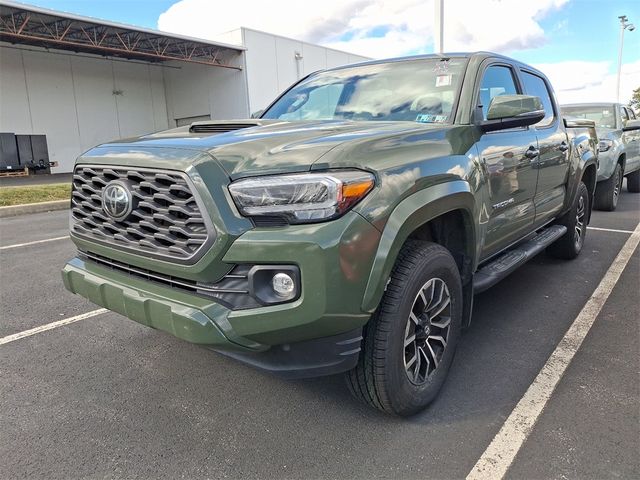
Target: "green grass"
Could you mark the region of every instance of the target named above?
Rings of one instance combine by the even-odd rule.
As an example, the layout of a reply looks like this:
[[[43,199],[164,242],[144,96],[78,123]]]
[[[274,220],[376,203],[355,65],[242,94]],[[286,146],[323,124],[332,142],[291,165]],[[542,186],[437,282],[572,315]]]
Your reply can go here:
[[[47,184],[43,185],[24,186],[14,187],[0,187],[0,206],[6,206],[35,203],[69,199],[71,188],[70,184]]]

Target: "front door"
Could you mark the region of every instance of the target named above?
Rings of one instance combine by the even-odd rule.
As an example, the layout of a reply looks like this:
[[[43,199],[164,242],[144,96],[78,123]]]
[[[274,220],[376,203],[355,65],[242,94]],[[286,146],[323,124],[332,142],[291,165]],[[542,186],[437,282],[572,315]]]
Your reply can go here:
[[[484,133],[478,143],[480,159],[488,179],[489,203],[489,216],[482,257],[486,258],[503,249],[529,232],[532,228],[535,215],[534,199],[537,180],[537,171],[532,167],[537,156],[538,149],[535,130],[526,127]],[[485,120],[489,104],[492,98],[499,95],[522,93],[511,66],[504,64],[495,64],[487,67],[483,74],[478,97],[483,110]]]

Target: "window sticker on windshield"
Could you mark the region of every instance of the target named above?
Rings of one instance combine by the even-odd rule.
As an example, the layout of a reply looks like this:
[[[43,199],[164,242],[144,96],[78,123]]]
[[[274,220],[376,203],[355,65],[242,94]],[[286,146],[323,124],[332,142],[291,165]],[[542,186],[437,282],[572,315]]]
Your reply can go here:
[[[450,74],[446,75],[437,75],[436,78],[435,86],[438,87],[450,86],[452,83],[452,76],[453,75]]]
[[[447,115],[420,114],[418,114],[415,121],[421,123],[445,123],[447,119]]]

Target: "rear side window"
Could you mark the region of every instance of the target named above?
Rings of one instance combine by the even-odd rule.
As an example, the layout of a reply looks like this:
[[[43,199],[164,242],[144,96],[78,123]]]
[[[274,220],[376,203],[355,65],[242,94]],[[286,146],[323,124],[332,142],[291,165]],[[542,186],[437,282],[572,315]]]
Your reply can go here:
[[[629,118],[628,114],[625,108],[621,106],[619,108],[621,125],[624,126],[625,126]]]
[[[551,100],[551,96],[545,81],[539,76],[526,72],[522,72],[522,76],[525,92],[528,95],[536,96],[540,98],[543,104],[545,112],[545,117],[534,126],[538,127],[546,127],[553,123],[555,116],[553,109],[553,104]]]
[[[513,95],[518,93],[512,70],[508,67],[504,66],[495,65],[488,67],[485,71],[480,88],[479,97],[479,101],[482,106],[483,114],[483,118],[487,120],[487,113],[491,100],[495,97],[501,95]]]

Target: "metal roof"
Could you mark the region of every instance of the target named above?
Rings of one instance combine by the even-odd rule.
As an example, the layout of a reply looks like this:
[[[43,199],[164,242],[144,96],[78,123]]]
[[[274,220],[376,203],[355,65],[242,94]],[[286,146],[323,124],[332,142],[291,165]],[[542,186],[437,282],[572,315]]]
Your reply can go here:
[[[241,70],[240,56],[244,47],[166,33],[159,31],[126,25],[42,8],[9,1],[0,1],[0,40],[16,44],[24,44],[131,59],[155,62],[180,61]]]

